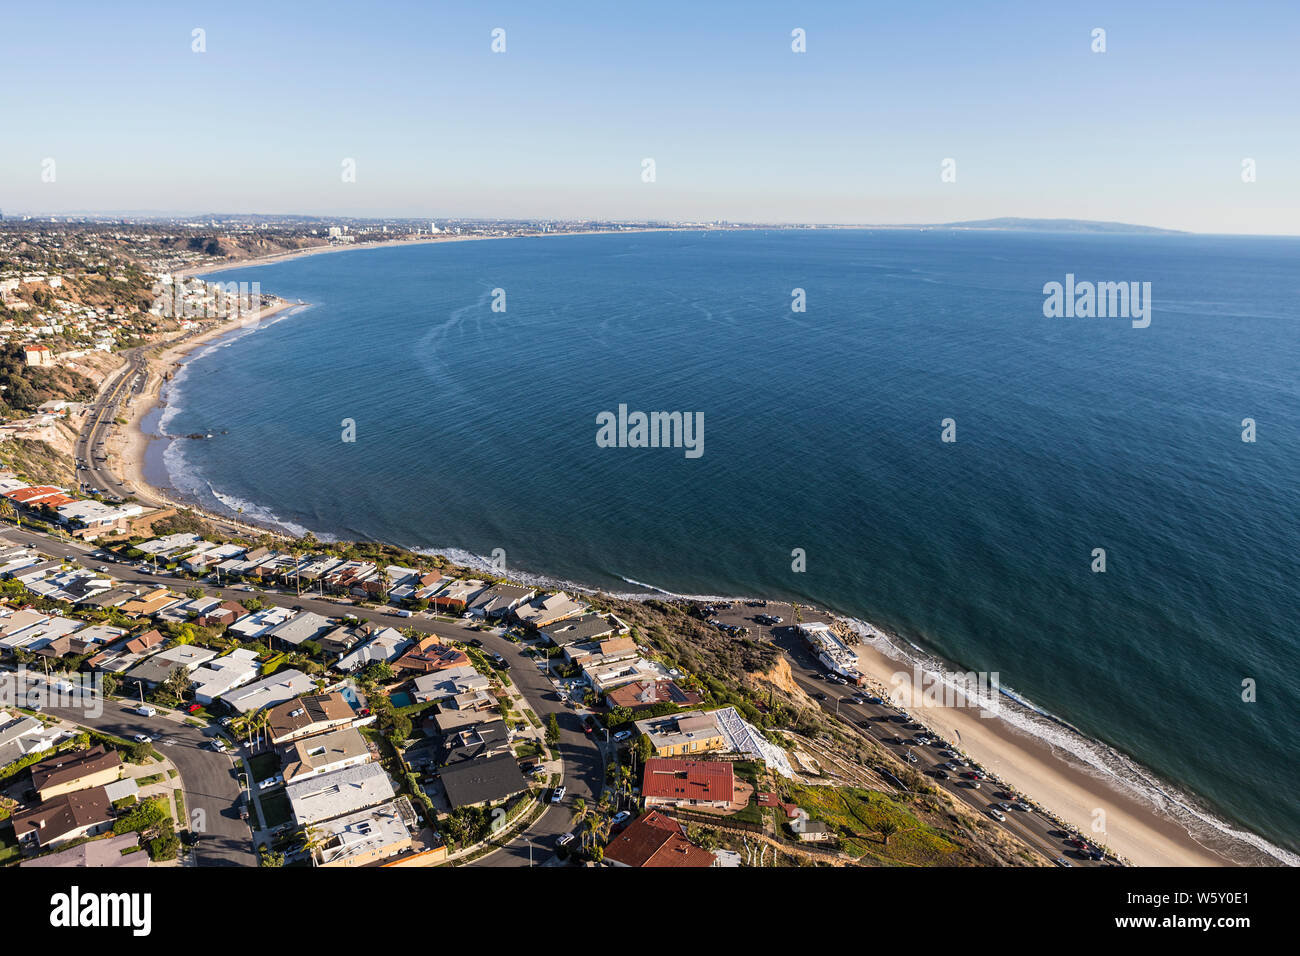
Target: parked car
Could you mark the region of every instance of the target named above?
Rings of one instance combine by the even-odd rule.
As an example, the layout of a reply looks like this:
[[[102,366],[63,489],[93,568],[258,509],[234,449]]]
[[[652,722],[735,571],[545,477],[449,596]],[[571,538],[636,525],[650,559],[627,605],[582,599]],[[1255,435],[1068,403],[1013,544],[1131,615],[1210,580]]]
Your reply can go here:
[[[153,717],[157,716],[157,710],[151,706],[145,705],[140,705],[134,708],[134,713],[144,717]]]
[[[136,733],[132,738],[138,743],[150,743],[151,741],[150,737],[145,734],[141,733]]]
[[[561,835],[557,840],[556,847],[564,847],[573,842],[575,838],[574,834],[572,832],[568,832]]]
[[[614,739],[617,741],[623,741],[628,739],[632,736],[632,732],[629,730],[622,730],[614,733]]]
[[[632,812],[624,810],[626,811],[620,811],[614,815],[611,821],[612,826],[617,827],[621,826],[627,822],[632,818]]]
[[[564,785],[561,785],[556,787],[551,796],[551,804],[559,804],[563,799],[566,793],[566,789]]]
[[[201,709],[201,705],[197,703],[191,703],[187,708],[187,712],[193,714]]]
[[[283,776],[279,774],[259,782],[258,786],[259,790],[266,790],[283,783]]]

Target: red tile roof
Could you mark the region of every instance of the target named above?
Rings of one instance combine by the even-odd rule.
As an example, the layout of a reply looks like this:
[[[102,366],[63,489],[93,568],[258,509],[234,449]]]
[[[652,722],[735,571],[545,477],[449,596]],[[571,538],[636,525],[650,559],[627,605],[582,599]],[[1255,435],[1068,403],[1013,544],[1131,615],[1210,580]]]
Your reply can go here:
[[[653,758],[646,761],[643,782],[643,794],[647,797],[688,801],[731,801],[734,793],[734,781],[732,763],[725,761],[703,761],[673,758]]]
[[[650,811],[635,821],[609,843],[605,851],[605,859],[631,867],[711,867],[714,862],[714,855],[696,846],[687,840],[679,823],[656,811]]]

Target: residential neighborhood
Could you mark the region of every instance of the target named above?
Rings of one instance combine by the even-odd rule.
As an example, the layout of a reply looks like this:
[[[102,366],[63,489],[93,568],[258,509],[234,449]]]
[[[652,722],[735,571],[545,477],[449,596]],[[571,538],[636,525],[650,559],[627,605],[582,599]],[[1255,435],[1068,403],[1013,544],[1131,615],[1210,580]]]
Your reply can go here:
[[[898,854],[919,863],[975,852],[902,803],[870,812],[886,835],[903,826],[925,833],[899,842],[862,832],[858,804],[877,788],[896,795],[925,785],[905,764],[874,764],[792,708],[789,696],[720,680],[738,650],[772,668],[776,649],[750,649],[750,624],[724,622],[729,615],[778,633],[782,618],[729,603],[638,605],[514,582],[416,556],[333,549],[312,540],[241,539],[176,528],[169,514],[126,504],[109,514],[77,509],[76,493],[0,472],[0,503],[13,531],[0,529],[0,653],[12,693],[0,718],[0,861],[39,866],[56,857],[73,865],[204,865],[205,845],[246,865],[297,867],[544,865],[722,867],[820,863],[836,866]],[[789,653],[811,653],[829,681],[854,675],[850,643],[822,616],[808,616],[793,630]],[[222,782],[215,807],[227,832],[216,842],[191,824],[183,812],[187,760]],[[719,634],[718,664],[689,667],[671,630]],[[117,716],[111,724],[89,717],[91,700]],[[94,845],[111,842],[122,849],[116,858]],[[167,762],[166,782],[150,766]]]

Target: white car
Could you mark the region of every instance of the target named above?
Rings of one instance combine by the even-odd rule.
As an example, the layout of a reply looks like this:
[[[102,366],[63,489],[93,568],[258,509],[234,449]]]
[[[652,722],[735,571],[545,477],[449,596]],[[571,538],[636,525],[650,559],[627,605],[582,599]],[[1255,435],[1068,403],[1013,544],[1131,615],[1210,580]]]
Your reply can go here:
[[[551,801],[552,804],[557,804],[562,801],[566,793],[566,786],[562,785],[556,787],[552,794]]]
[[[623,741],[628,739],[632,736],[632,732],[629,730],[622,730],[614,733],[614,739],[617,741]]]
[[[1006,818],[1005,814],[996,808],[991,807],[987,809],[988,815],[999,822],[1005,822]]]
[[[612,825],[617,826],[621,825],[627,821],[632,817],[632,813],[629,811],[618,811],[611,820]]]
[[[569,832],[561,835],[557,840],[556,847],[564,847],[573,842],[575,838],[573,833]]]
[[[151,706],[145,705],[141,705],[134,708],[134,712],[139,715],[145,717],[154,717],[158,715],[156,709]]]
[[[266,790],[283,783],[283,777],[277,773],[277,775],[259,782],[259,790]]]
[[[142,733],[136,733],[133,738],[137,743],[148,743],[152,742],[150,737]]]

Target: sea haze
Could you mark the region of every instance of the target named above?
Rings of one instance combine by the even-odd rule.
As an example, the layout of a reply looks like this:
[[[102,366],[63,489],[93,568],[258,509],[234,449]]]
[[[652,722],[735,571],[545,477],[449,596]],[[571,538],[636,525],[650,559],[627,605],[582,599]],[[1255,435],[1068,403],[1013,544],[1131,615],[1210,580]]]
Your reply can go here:
[[[312,304],[301,312],[204,349],[167,392],[166,433],[213,433],[212,440],[172,442],[165,455],[172,486],[211,507],[232,506],[318,533],[485,554],[502,547],[510,568],[625,592],[637,581],[675,592],[791,597],[874,622],[966,669],[999,672],[1002,683],[1277,844],[1300,849],[1295,714],[1299,711],[1300,443],[1300,239],[948,231],[823,231],[634,234],[459,242],[322,255],[214,275]],[[1135,330],[1127,319],[1045,319],[1042,286],[1072,273],[1080,280],[1152,283],[1151,327]],[[631,410],[703,412],[704,450],[598,448],[596,416],[623,403]],[[791,549],[806,549],[807,572],[791,572]],[[939,441],[944,418],[956,419],[957,442]],[[1240,440],[1245,417],[1257,420],[1258,442]],[[1091,572],[1093,548],[1106,549],[1107,572]],[[806,289],[807,312],[791,311],[793,288]],[[355,420],[356,442],[341,442],[344,418]],[[1257,681],[1258,701],[1241,700],[1245,679]],[[496,288],[505,289],[506,312],[491,311]]]

